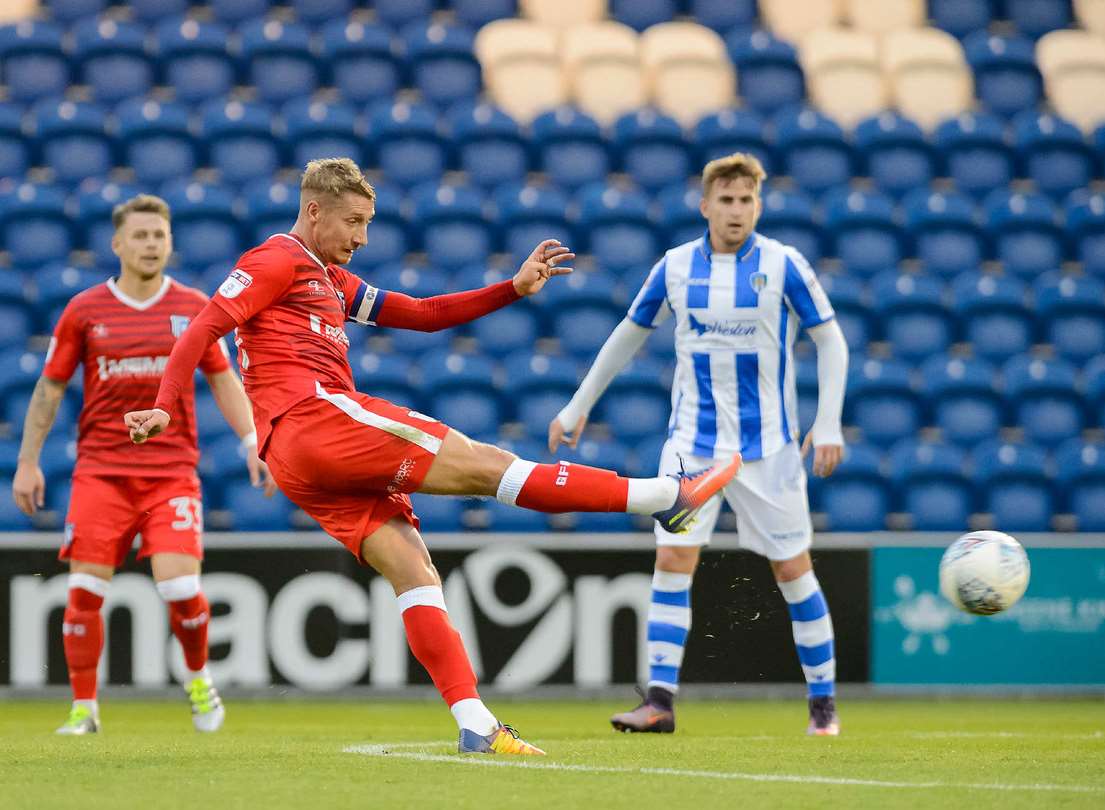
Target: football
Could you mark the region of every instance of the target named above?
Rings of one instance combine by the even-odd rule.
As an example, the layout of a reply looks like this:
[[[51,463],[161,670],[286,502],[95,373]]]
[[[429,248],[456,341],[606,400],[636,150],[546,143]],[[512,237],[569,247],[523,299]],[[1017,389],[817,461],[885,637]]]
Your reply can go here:
[[[941,593],[953,604],[960,609],[973,614],[988,615],[998,613],[1011,607],[1021,598],[1027,587],[1030,574],[1030,566],[1026,552],[1019,542],[1009,535],[995,531],[976,531],[961,536],[948,548],[941,559],[939,573]]]

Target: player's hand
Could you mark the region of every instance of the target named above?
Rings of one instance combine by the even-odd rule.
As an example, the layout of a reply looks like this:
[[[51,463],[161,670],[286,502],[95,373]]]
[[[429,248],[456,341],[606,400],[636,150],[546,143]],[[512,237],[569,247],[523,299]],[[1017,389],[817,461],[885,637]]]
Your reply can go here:
[[[554,417],[549,424],[548,435],[548,445],[550,452],[555,453],[560,444],[565,444],[574,449],[576,448],[588,420],[588,415],[584,415],[579,418],[569,437],[558,418]]]
[[[531,296],[538,292],[552,276],[571,273],[573,268],[568,266],[576,256],[568,247],[562,245],[558,240],[552,239],[541,242],[524,262],[513,278],[514,288],[520,296]]]
[[[155,409],[128,412],[124,417],[125,426],[129,429],[132,442],[139,445],[148,438],[155,436],[162,432],[170,423],[170,415],[163,410]]]
[[[842,445],[826,444],[814,447],[813,474],[818,477],[829,477],[842,461],[843,449]],[[813,446],[812,431],[806,435],[803,441],[801,455],[804,460]]]
[[[246,463],[251,485],[256,488],[261,488],[265,497],[270,498],[274,495],[278,488],[266,463],[259,458],[256,447],[252,447],[247,450]]]
[[[12,483],[12,493],[14,501],[19,509],[28,516],[34,515],[38,509],[44,507],[45,482],[43,472],[38,464],[20,463],[17,467]]]

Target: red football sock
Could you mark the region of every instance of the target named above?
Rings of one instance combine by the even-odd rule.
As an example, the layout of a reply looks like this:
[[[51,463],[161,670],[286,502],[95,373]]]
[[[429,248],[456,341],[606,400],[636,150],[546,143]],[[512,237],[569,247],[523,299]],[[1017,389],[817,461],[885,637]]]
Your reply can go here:
[[[208,657],[208,629],[210,613],[209,604],[204,594],[200,592],[192,598],[168,602],[171,629],[181,645],[187,666],[193,672],[200,670],[206,665]]]
[[[513,503],[517,506],[543,512],[555,513],[566,512],[626,512],[630,480],[612,471],[562,461],[551,464],[535,464],[517,459],[505,473],[498,494],[509,498],[510,489],[517,493]]]
[[[68,601],[63,620],[63,644],[74,700],[95,700],[97,693],[97,669],[104,639],[104,622],[100,611],[104,597],[80,588],[69,588]]]
[[[479,698],[476,686],[477,678],[471,666],[460,635],[452,625],[441,601],[441,589],[428,586],[407,591],[399,597],[401,611],[409,645],[416,658],[428,672],[436,687],[449,706],[468,698]],[[433,602],[440,602],[442,607],[436,606]]]

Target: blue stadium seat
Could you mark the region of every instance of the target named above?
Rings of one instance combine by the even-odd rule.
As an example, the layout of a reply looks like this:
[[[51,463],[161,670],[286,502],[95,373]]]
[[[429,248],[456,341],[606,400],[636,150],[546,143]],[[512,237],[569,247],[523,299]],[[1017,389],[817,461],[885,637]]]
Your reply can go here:
[[[26,531],[34,528],[30,517],[20,511],[11,497],[0,498],[0,531]],[[0,478],[0,484],[4,489],[5,493],[10,493],[12,486],[11,474],[7,473]]]
[[[548,315],[555,336],[559,338],[562,349],[574,355],[590,359],[625,315],[626,304],[614,282],[607,273],[579,271],[559,279],[557,284],[547,286],[543,291],[539,304]]]
[[[76,462],[77,446],[75,438],[66,435],[60,430],[56,433],[52,433],[46,440],[43,445],[40,457],[40,465],[44,477],[48,480],[71,475]]]
[[[1081,190],[1071,195],[1066,204],[1065,213],[1065,227],[1074,256],[1081,262],[1085,271],[1098,277],[1105,278],[1105,193]]]
[[[504,407],[498,391],[494,368],[490,360],[482,355],[460,354],[442,350],[429,352],[420,359],[419,368],[430,414],[457,430],[468,435],[496,431],[504,416]]]
[[[339,18],[331,21],[322,28],[322,52],[329,63],[334,83],[342,99],[350,103],[367,103],[391,98],[401,85],[401,72],[392,32],[384,26]]]
[[[890,477],[896,490],[899,510],[911,514],[913,529],[919,531],[961,531],[967,527],[970,514],[975,511],[975,495],[972,483],[964,473],[965,455],[961,449],[953,445],[906,439],[894,446],[889,455]]]
[[[611,0],[610,14],[612,18],[629,26],[640,32],[653,25],[670,21],[680,9],[677,0]]]
[[[212,13],[217,20],[232,24],[261,17],[268,13],[274,0],[208,0],[208,4]]]
[[[17,467],[17,459],[20,443],[12,439],[4,439],[0,441],[0,479],[8,480],[9,485],[11,479],[15,472]],[[4,531],[1,527],[0,531]]]
[[[29,278],[34,276],[26,276],[21,272],[10,270],[6,270],[0,274],[0,304],[4,305],[25,307],[27,303],[34,298],[33,287],[29,283]]]
[[[227,49],[227,43],[230,36],[229,29],[217,22],[204,22],[191,18],[180,17],[164,20],[154,28],[154,46],[163,82],[173,88],[177,101],[193,104],[228,94],[235,84],[235,64]]]
[[[1047,361],[1021,354],[1007,362],[1003,368],[1006,400],[1014,421],[1024,429],[1026,440],[1051,447],[1079,434],[1087,423],[1085,403],[1076,385],[1077,372],[1074,366],[1063,360],[1058,359]]]
[[[19,348],[15,348],[0,352],[0,395],[5,401],[5,408],[14,407],[13,398],[21,400],[26,399],[40,376],[44,361],[44,355],[30,352]],[[14,433],[20,433],[22,428],[22,420],[14,428]]]
[[[614,146],[618,154],[621,167],[633,180],[646,190],[654,192],[661,188],[684,180],[696,170],[680,124],[673,118],[650,108],[645,108],[621,116],[615,123],[613,132]]]
[[[281,164],[279,145],[273,131],[272,115],[267,107],[256,103],[222,99],[215,99],[202,107],[201,135],[208,148],[211,166],[219,170],[224,182],[240,185],[255,179],[270,177]]]
[[[878,336],[877,323],[869,298],[862,282],[855,277],[843,274],[821,274],[819,279],[832,304],[838,324],[843,332],[850,351],[861,351]]]
[[[376,192],[375,215],[369,227],[367,244],[355,253],[350,265],[351,269],[362,274],[371,272],[371,269],[384,263],[400,261],[413,247],[407,215],[403,207],[403,195],[400,189],[382,184],[375,184],[374,188]]]
[[[1041,114],[1029,109],[1014,120],[1015,145],[1026,175],[1034,181],[1039,190],[1057,200],[1064,198],[1073,190],[1087,186],[1094,174],[1094,154],[1078,128],[1068,121],[1048,113]]]
[[[470,181],[483,188],[493,188],[506,183],[519,183],[524,180],[529,167],[529,158],[527,144],[517,123],[501,109],[485,103],[473,104],[461,102],[452,109],[447,118],[447,126],[450,132],[459,168],[467,173]]]
[[[630,454],[629,446],[616,439],[603,439],[584,438],[574,450],[570,447],[562,446],[554,454],[557,459],[601,468],[610,469],[624,475],[627,471],[627,464]]]
[[[1058,223],[1056,208],[1049,198],[1041,194],[1025,194],[998,189],[986,197],[985,206],[986,226],[994,247],[994,253],[1008,272],[1028,278],[1059,269],[1064,256],[1064,234]]]
[[[653,435],[666,434],[671,413],[671,392],[670,375],[666,373],[664,366],[652,360],[642,358],[631,361],[614,379],[598,405],[597,418],[609,426],[612,434],[620,440],[633,443]]]
[[[1034,286],[1037,316],[1040,321],[1044,338],[1053,345],[1058,354],[1077,364],[1083,364],[1093,356],[1105,353],[1105,284],[1096,278],[1081,276],[1059,276],[1055,274],[1046,274],[1040,278]]]
[[[197,385],[195,396],[195,414],[198,434],[205,443],[209,443],[227,436],[234,436],[233,431],[218,407],[213,395],[206,386]]]
[[[227,487],[242,477],[247,472],[246,461],[246,452],[239,438],[232,433],[224,433],[215,438],[203,442],[200,447],[201,454],[197,469],[202,481],[205,506],[209,509],[232,508],[232,504],[224,504],[224,495]]]
[[[419,20],[429,19],[438,4],[437,0],[375,0],[374,4],[377,20],[397,30],[407,24]]]
[[[505,384],[504,392],[513,409],[511,419],[522,423],[527,435],[539,442],[546,437],[549,423],[568,402],[574,394],[579,377],[579,371],[575,362],[569,358],[532,352],[527,350],[519,350],[505,359],[503,364]]]
[[[494,234],[486,216],[486,207],[483,195],[474,187],[429,184],[416,190],[413,195],[415,210],[414,221],[421,234],[421,243],[432,265],[445,268],[456,268],[486,260],[495,247]]]
[[[165,198],[170,206],[173,220],[174,250],[179,254],[183,265],[191,269],[201,268],[220,262],[232,263],[240,254],[243,248],[239,223],[235,214],[232,194],[226,188],[195,183],[182,183],[166,190]]]
[[[551,238],[560,240],[563,245],[572,245],[572,232],[566,213],[569,204],[566,196],[557,189],[529,185],[521,186],[509,185],[501,188],[495,196],[498,223],[502,233],[502,241],[505,252],[510,253],[512,264],[520,264],[542,240]]]
[[[1099,425],[1105,425],[1105,356],[1098,356],[1087,363],[1084,369],[1085,392],[1087,401],[1093,412],[1093,419]]]
[[[537,167],[549,175],[557,185],[574,190],[589,183],[602,182],[611,168],[611,158],[599,124],[591,117],[577,109],[564,106],[543,113],[535,118],[531,127],[531,144],[536,153]]]
[[[842,463],[828,479],[811,478],[811,497],[817,505],[817,510],[825,513],[830,529],[834,531],[877,531],[885,528],[885,520],[891,506],[891,494],[887,480],[880,471],[880,457],[877,449],[861,444],[850,444],[845,448]]]
[[[769,115],[785,107],[801,103],[805,95],[804,76],[793,45],[777,38],[764,29],[733,28],[726,39],[727,49],[737,69],[738,88],[741,98],[753,109]],[[712,4],[718,7],[725,6],[736,12],[741,3],[712,0]]]
[[[249,21],[241,27],[241,55],[248,83],[255,86],[259,100],[275,103],[283,103],[295,97],[307,96],[314,92],[321,83],[321,65],[316,59],[311,47],[309,29],[296,23],[285,23],[273,18]]]
[[[649,217],[649,200],[640,192],[595,184],[581,190],[577,199],[579,207],[577,250],[589,250],[601,266],[617,274],[630,269],[651,266],[656,260],[661,249],[653,223]]]
[[[516,351],[531,349],[540,336],[541,330],[541,320],[538,311],[527,302],[522,301],[498,310],[473,321],[469,328],[472,335],[477,341],[481,350],[489,355],[500,356]]]
[[[634,477],[652,477],[657,475],[662,449],[667,440],[667,431],[661,434],[647,437],[636,444],[627,463],[627,474]]]
[[[115,206],[140,193],[137,187],[109,182],[101,183],[93,183],[85,182],[76,196],[76,223],[80,236],[80,243],[83,249],[91,250],[96,266],[117,268],[118,260],[110,246],[114,233],[114,227],[111,221],[111,213]]]
[[[1048,531],[1056,500],[1047,471],[1045,452],[1040,448],[1030,444],[1014,444],[994,441],[981,446],[973,453],[974,481],[979,488],[982,510],[993,514],[995,529],[1009,532],[1024,531]]]
[[[527,533],[548,531],[548,516],[543,513],[505,504],[489,499],[483,503],[481,511],[488,530],[496,532],[516,532]]]
[[[17,304],[0,304],[0,348],[6,349],[11,348],[24,349],[33,331],[31,313],[23,303]]]
[[[701,185],[676,185],[668,188],[658,194],[656,200],[659,211],[659,220],[665,232],[665,242],[673,246],[700,238],[705,230],[706,222],[701,213],[700,204],[702,197]]]
[[[933,143],[937,153],[943,157],[945,174],[953,180],[957,190],[980,198],[995,189],[1007,186],[1014,177],[1014,153],[1006,136],[1003,122],[994,115],[967,112],[941,123],[934,132]]]
[[[833,246],[832,252],[841,259],[848,271],[864,276],[870,276],[880,271],[897,267],[898,262],[906,255],[903,233],[895,217],[893,202],[889,197],[877,192],[866,192],[838,189],[827,194],[824,199],[825,217],[825,230]]]
[[[72,30],[73,51],[72,58],[82,83],[90,86],[94,98],[103,103],[111,104],[133,96],[146,94],[154,83],[154,68],[147,55],[145,46],[146,30],[143,26],[132,23],[119,22],[110,18],[85,18],[75,24]]]
[[[921,128],[913,121],[895,112],[888,111],[861,121],[855,128],[854,136],[857,153],[865,159],[865,173],[869,175],[878,189],[896,198],[900,198],[914,189],[927,187],[935,174],[934,158]]]
[[[411,493],[411,498],[415,513],[419,519],[421,532],[452,532],[464,530],[463,515],[467,508],[467,501],[461,498],[444,496],[435,496],[416,493]]]
[[[24,183],[5,193],[0,194],[0,244],[9,252],[12,264],[18,267],[35,267],[58,261],[65,261],[74,244],[74,236],[72,222],[65,208],[65,198],[61,189],[53,186]]]
[[[482,79],[480,66],[474,55],[474,35],[472,30],[461,24],[451,24],[422,20],[406,25],[403,30],[407,69],[411,84],[419,91],[424,101],[439,107],[467,100],[474,100],[481,90]]]
[[[48,10],[51,18],[63,22],[72,22],[84,17],[94,16],[104,10],[105,6],[108,5],[107,0],[47,0],[39,5],[45,6]]]
[[[986,243],[984,233],[975,214],[974,205],[970,198],[958,193],[931,192],[926,189],[919,189],[907,195],[903,203],[906,230],[914,245],[914,252],[928,272],[947,277],[978,267],[986,256]]]
[[[369,133],[376,143],[378,165],[387,181],[405,187],[437,180],[445,170],[447,155],[438,127],[435,111],[424,105],[388,101],[373,106],[370,111]]]
[[[903,274],[890,270],[872,280],[871,294],[875,310],[884,327],[886,339],[890,342],[895,356],[910,362],[918,362],[931,355],[943,353],[955,339],[955,322],[945,302],[944,284],[931,276]]]
[[[35,105],[32,114],[36,145],[44,163],[54,170],[56,180],[61,183],[74,183],[89,177],[106,174],[114,164],[111,139],[107,133],[107,112],[97,104],[49,99]]]
[[[199,164],[198,149],[189,127],[189,110],[183,104],[159,102],[151,99],[135,98],[120,105],[116,112],[118,141],[122,150],[123,162],[133,169],[138,183],[146,185],[156,185],[166,181],[190,176]]]
[[[285,182],[263,179],[247,185],[244,195],[246,216],[247,240],[252,244],[259,244],[273,234],[289,232],[298,215],[299,187]]]
[[[446,292],[450,286],[448,282],[449,276],[444,270],[433,268],[415,267],[399,263],[378,267],[371,275],[372,282],[381,289],[399,292],[418,298],[426,298]]]
[[[928,408],[932,415],[932,422],[941,429],[945,439],[960,446],[972,446],[996,436],[1003,423],[1004,402],[995,388],[996,371],[990,363],[982,360],[935,356],[928,359],[921,367],[922,386]]]
[[[144,23],[155,23],[163,20],[168,17],[183,15],[191,5],[190,0],[129,0],[128,7],[134,19]]]
[[[517,8],[516,0],[450,0],[449,4],[459,21],[476,29],[480,28],[487,23],[497,19],[508,18],[516,16]]]
[[[237,531],[282,531],[289,528],[291,516],[296,506],[279,490],[272,498],[265,498],[261,490],[253,487],[247,478],[241,478],[227,485],[223,493],[224,506],[232,512],[232,528]]]
[[[85,270],[66,266],[38,267],[33,276],[33,283],[36,290],[34,298],[39,321],[39,332],[43,334],[52,333],[57,319],[51,316],[64,307],[73,296],[91,287],[106,281],[108,273],[103,271]]]
[[[309,25],[315,26],[330,20],[348,18],[354,6],[353,0],[292,0],[291,5],[295,12],[296,19]]]
[[[1026,110],[1034,110],[1043,95],[1042,80],[1035,61],[1034,44],[1026,37],[993,35],[985,30],[979,30],[964,39],[965,56],[974,73],[976,94],[987,110],[1003,117],[1009,117]]]
[[[757,7],[756,0],[690,0],[687,9],[696,22],[711,28],[723,34],[737,26],[744,26],[754,23],[757,18]]]
[[[988,27],[994,15],[995,0],[929,0],[928,7],[931,24],[948,32],[961,39],[971,33]]]
[[[1004,9],[1015,28],[1023,35],[1035,39],[1053,30],[1071,27],[1072,19],[1071,0],[1004,0]]]
[[[1034,324],[1032,314],[1026,303],[1027,286],[1017,278],[1001,275],[985,274],[969,270],[957,276],[952,285],[952,306],[963,329],[963,337],[971,343],[975,354],[985,359],[999,362],[1027,351],[1034,341]]]
[[[360,166],[366,162],[364,133],[358,123],[356,113],[353,108],[341,103],[330,103],[302,98],[289,101],[283,108],[285,127],[285,143],[290,152],[292,164],[297,167],[305,166],[308,161],[319,158],[342,156],[350,158]]]
[[[31,155],[29,143],[23,134],[22,122],[24,110],[20,105],[0,101],[0,176],[9,177],[23,176],[31,165]]]
[[[850,364],[848,391],[845,407],[845,423],[859,427],[867,441],[883,446],[887,446],[901,439],[915,434],[923,424],[920,402],[911,382],[909,367],[900,361],[857,358]]]
[[[22,102],[62,95],[71,83],[71,62],[63,48],[63,30],[57,24],[31,20],[25,20],[14,24],[0,25],[0,69],[11,100]]]
[[[765,191],[763,195],[762,215],[756,228],[760,233],[796,248],[811,264],[816,265],[824,255],[825,247],[822,228],[817,220],[812,200],[800,191],[784,191],[772,188]]]
[[[417,409],[422,406],[420,394],[412,379],[410,360],[398,354],[356,351],[350,353],[349,360],[357,390],[395,403]]]
[[[819,194],[835,186],[847,185],[854,173],[851,149],[839,125],[826,116],[810,108],[783,110],[774,117],[775,133],[775,148],[781,159],[783,172],[791,176],[800,187],[813,194]]]
[[[693,143],[703,161],[708,161],[737,152],[751,153],[758,158],[769,176],[773,174],[774,169],[773,156],[763,134],[766,124],[762,117],[752,110],[737,110],[728,108],[703,116],[693,130]]]
[[[1105,446],[1100,442],[1084,442],[1080,439],[1074,439],[1063,444],[1056,452],[1056,477],[1059,491],[1063,493],[1066,509],[1075,515],[1078,522],[1078,530],[1085,532],[1105,532]]]

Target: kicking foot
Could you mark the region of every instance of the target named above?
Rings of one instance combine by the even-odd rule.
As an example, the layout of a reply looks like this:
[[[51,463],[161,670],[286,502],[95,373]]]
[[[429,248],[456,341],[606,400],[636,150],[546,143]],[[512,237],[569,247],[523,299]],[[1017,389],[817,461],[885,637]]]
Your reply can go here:
[[[99,719],[92,710],[85,706],[79,705],[73,705],[65,723],[55,731],[58,735],[81,735],[98,733],[100,729]]]
[[[458,744],[458,753],[466,753],[510,754],[519,755],[545,755],[545,751],[521,739],[515,729],[507,724],[501,726],[486,737],[468,729],[462,729]]]
[[[679,533],[686,531],[697,512],[707,501],[733,479],[740,469],[742,458],[738,452],[729,462],[720,463],[692,475],[684,472],[672,476],[679,481],[679,490],[674,505],[668,509],[652,514],[662,528],[670,533]]]
[[[809,697],[809,721],[806,734],[812,736],[838,736],[840,732],[839,720],[837,715],[834,698],[830,696]]]
[[[202,676],[194,679],[185,686],[191,705],[193,723],[196,730],[202,732],[214,732],[219,730],[223,724],[225,717],[225,711],[221,698],[210,680]]]

